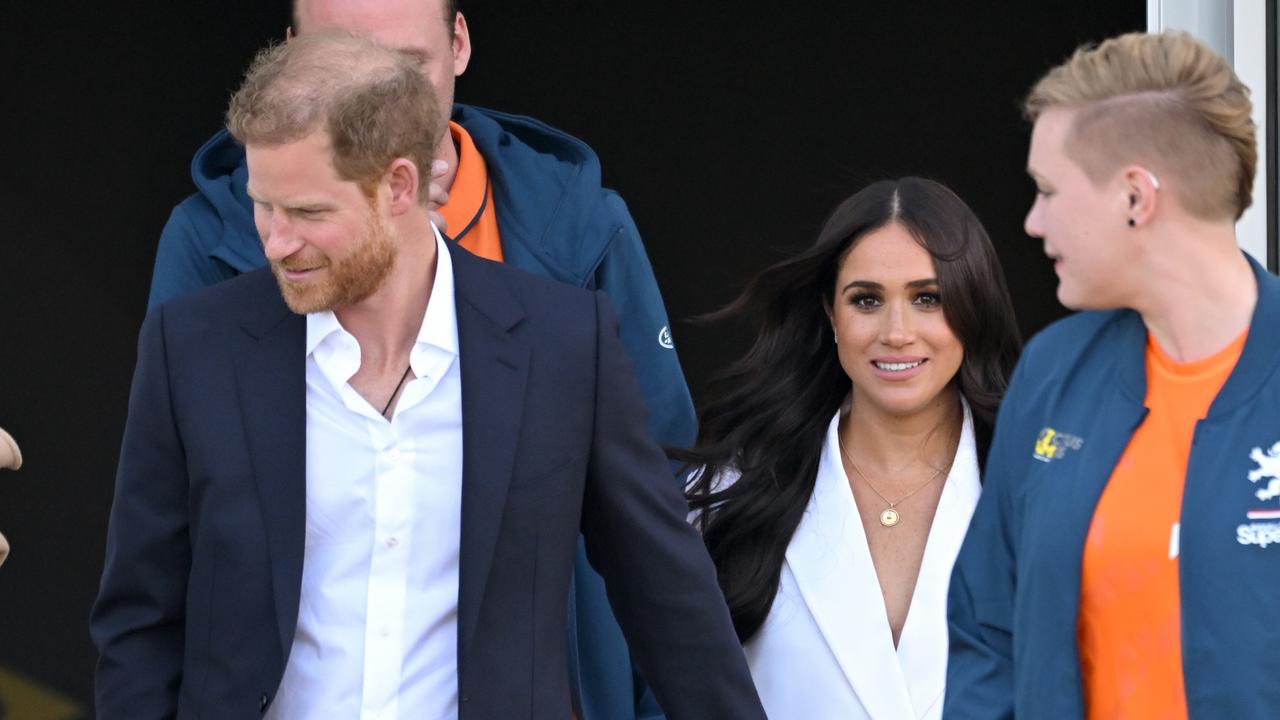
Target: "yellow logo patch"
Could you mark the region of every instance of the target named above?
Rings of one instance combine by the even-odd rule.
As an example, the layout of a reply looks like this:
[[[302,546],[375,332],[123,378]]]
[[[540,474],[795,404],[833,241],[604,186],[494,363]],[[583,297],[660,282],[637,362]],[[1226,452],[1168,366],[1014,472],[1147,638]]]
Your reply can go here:
[[[1064,433],[1050,427],[1045,427],[1037,437],[1034,448],[1033,457],[1037,460],[1047,463],[1063,457],[1068,450],[1079,450],[1084,442],[1083,438],[1068,433]]]

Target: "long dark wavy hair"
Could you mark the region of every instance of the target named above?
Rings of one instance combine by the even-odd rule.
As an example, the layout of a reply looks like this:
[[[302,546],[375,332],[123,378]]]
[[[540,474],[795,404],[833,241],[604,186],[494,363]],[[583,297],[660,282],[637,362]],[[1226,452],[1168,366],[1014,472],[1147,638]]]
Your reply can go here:
[[[732,304],[707,319],[742,319],[758,329],[750,349],[713,381],[713,400],[702,407],[697,445],[691,450],[671,450],[671,456],[700,471],[686,494],[714,563],[740,642],[755,636],[769,612],[778,589],[785,551],[813,492],[827,427],[851,391],[851,382],[839,362],[826,309],[832,307],[838,271],[847,253],[861,237],[893,222],[900,223],[933,256],[944,317],[964,349],[963,361],[953,382],[972,407],[980,459],[989,445],[996,412],[1020,349],[1020,338],[1002,269],[988,235],[971,209],[947,187],[924,178],[877,181],[844,201],[833,211],[812,247],[759,273]],[[727,471],[740,474],[728,489],[715,489],[715,480]]]

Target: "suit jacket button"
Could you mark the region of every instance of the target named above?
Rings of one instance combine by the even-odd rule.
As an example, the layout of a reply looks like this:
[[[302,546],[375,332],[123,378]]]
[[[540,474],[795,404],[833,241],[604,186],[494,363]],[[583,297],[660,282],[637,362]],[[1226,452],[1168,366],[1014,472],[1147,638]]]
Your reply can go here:
[[[267,693],[262,693],[260,697],[260,712],[265,711],[269,703],[269,699]]]

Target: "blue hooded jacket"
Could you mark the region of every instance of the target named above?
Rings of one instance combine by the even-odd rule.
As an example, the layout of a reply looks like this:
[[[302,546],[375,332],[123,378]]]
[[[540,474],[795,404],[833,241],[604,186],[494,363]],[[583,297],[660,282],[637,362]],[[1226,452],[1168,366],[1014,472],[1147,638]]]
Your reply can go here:
[[[697,426],[692,403],[674,347],[663,301],[637,229],[620,195],[602,187],[599,159],[585,143],[532,119],[455,103],[452,118],[468,131],[489,170],[505,263],[576,286],[605,291],[619,315],[621,340],[631,357],[650,412],[649,428],[662,445],[691,446]],[[174,208],[159,242],[149,301],[153,305],[267,264],[253,220],[252,204],[246,193],[247,170],[243,148],[224,129],[208,141],[193,158],[192,175],[198,191]],[[663,717],[633,666],[625,642],[609,608],[602,580],[587,564],[580,541],[570,602],[569,662],[576,711],[581,720],[659,718]]]

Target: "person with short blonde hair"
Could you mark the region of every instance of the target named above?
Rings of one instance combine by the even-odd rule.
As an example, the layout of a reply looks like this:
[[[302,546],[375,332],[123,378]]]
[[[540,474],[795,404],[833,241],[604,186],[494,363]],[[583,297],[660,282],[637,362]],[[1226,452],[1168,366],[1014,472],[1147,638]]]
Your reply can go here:
[[[1185,209],[1204,219],[1237,218],[1249,207],[1257,160],[1256,140],[1249,93],[1225,59],[1185,33],[1173,32],[1158,35],[1130,34],[1108,40],[1096,48],[1081,48],[1066,62],[1050,71],[1035,85],[1024,104],[1024,114],[1033,123],[1047,110],[1057,107],[1076,109],[1065,151],[1094,182],[1101,182],[1125,163],[1140,163],[1159,176],[1180,179],[1173,189]]]
[[[982,495],[953,573],[949,594],[950,649],[944,717],[1236,718],[1273,716],[1280,699],[1271,671],[1280,655],[1280,627],[1270,619],[1280,568],[1280,281],[1239,249],[1234,222],[1250,204],[1257,152],[1248,91],[1223,58],[1184,33],[1134,33],[1081,49],[1035,84],[1024,106],[1033,127],[1027,167],[1037,193],[1024,225],[1054,263],[1060,302],[1081,312],[1046,328],[1027,345],[999,412]]]

